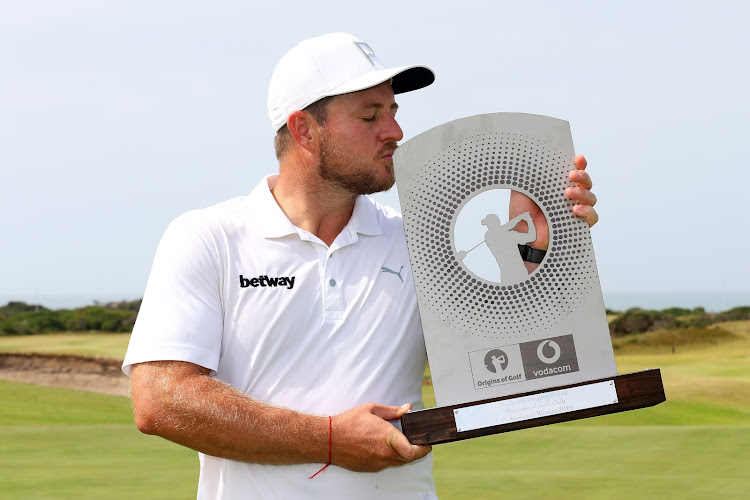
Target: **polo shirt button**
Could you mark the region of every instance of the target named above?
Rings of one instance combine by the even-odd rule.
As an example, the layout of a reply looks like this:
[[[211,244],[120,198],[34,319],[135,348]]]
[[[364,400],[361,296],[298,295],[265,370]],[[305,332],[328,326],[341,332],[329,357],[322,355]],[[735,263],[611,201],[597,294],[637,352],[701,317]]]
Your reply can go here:
[[[329,285],[332,287],[336,286],[336,280],[334,279],[330,279],[329,281]]]

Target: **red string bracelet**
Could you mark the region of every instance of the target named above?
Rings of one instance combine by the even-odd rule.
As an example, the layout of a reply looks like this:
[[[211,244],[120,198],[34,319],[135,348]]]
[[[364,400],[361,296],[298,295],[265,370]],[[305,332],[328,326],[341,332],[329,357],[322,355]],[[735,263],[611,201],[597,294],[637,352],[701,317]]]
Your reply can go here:
[[[307,479],[311,479],[313,478],[325,470],[331,464],[332,458],[332,418],[333,417],[329,416],[329,438],[328,442],[329,446],[329,452],[328,463],[324,466],[321,469]]]

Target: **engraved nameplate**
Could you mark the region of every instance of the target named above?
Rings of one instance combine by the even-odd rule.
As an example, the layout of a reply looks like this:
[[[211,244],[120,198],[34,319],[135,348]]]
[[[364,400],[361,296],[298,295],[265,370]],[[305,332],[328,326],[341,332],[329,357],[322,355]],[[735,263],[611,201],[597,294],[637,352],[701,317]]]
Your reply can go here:
[[[456,409],[453,412],[458,432],[465,432],[478,429],[554,415],[618,403],[617,391],[614,382],[610,380],[593,384],[542,393]]]

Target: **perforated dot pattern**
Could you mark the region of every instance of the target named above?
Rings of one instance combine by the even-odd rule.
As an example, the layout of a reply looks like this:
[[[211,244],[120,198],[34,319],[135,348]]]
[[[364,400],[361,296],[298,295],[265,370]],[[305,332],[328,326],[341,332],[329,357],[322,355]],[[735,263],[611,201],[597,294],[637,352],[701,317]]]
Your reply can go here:
[[[425,304],[433,313],[450,324],[455,332],[514,341],[523,340],[558,322],[578,306],[598,283],[588,224],[572,212],[573,202],[566,197],[563,187],[574,185],[567,179],[573,160],[554,147],[538,139],[508,132],[484,132],[458,141],[445,148],[420,168],[418,177],[409,188],[409,194],[401,199],[415,280],[421,307]],[[512,284],[495,283],[475,275],[459,261],[453,236],[457,215],[468,201],[481,192],[499,188],[512,189],[526,194],[542,209],[550,228],[550,244],[543,262],[525,281]]]

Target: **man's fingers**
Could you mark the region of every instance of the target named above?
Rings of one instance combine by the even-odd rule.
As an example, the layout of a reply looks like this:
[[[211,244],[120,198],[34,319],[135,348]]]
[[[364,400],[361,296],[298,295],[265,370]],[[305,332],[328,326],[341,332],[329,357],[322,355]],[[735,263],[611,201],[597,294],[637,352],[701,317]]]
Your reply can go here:
[[[588,205],[593,207],[596,204],[597,200],[596,196],[592,192],[587,189],[576,187],[566,188],[566,196],[570,199],[574,201],[578,202],[584,205]]]
[[[579,203],[573,206],[573,213],[585,219],[590,226],[593,226],[597,222],[599,218],[597,213],[593,207],[596,203],[597,200],[595,195],[589,190],[581,188],[568,188],[566,191],[566,196]]]
[[[594,208],[588,205],[575,205],[573,208],[573,213],[585,219],[589,226],[596,224],[599,219],[598,215]]]
[[[380,405],[374,404],[370,410],[372,414],[384,420],[395,420],[401,418],[405,413],[411,409],[411,405],[407,403],[399,407],[395,406],[390,406]]]
[[[410,462],[421,458],[428,454],[431,450],[431,446],[427,445],[426,446],[412,445],[408,440],[405,435],[400,432],[394,427],[389,433],[387,440],[387,444],[393,449],[402,457],[404,461]]]
[[[408,440],[404,434],[399,431],[395,426],[390,427],[386,440],[386,444],[396,452],[400,456],[393,459],[408,462],[422,458],[431,451],[431,445],[424,446],[412,445]],[[391,406],[374,405],[371,410],[372,414],[386,420],[394,420],[399,418],[409,410],[411,409],[411,405],[407,403],[399,407]]]
[[[593,185],[592,181],[589,175],[585,171],[581,170],[574,170],[569,173],[569,179],[574,182],[587,189],[592,189]]]
[[[596,196],[590,191],[593,184],[589,175],[584,171],[587,166],[587,161],[583,155],[577,155],[574,160],[576,170],[569,172],[569,179],[577,184],[577,187],[566,188],[566,196],[577,203],[573,208],[573,213],[585,219],[590,226],[595,225],[599,218],[597,213],[593,207],[597,201]]]
[[[583,155],[580,154],[575,157],[574,162],[575,166],[580,170],[584,170],[587,166],[587,161]]]

